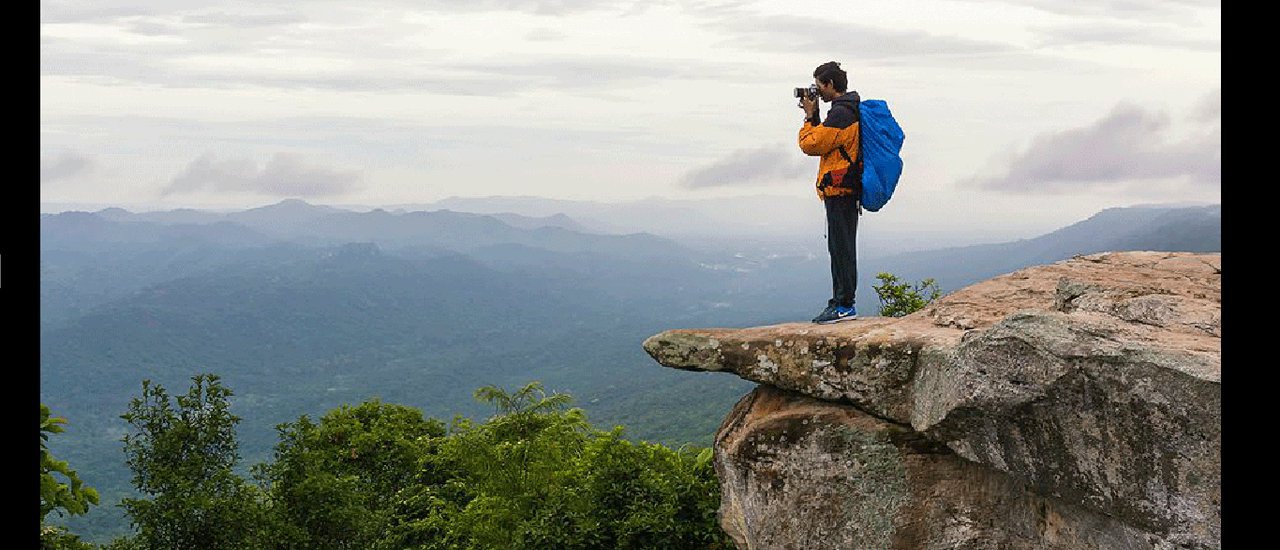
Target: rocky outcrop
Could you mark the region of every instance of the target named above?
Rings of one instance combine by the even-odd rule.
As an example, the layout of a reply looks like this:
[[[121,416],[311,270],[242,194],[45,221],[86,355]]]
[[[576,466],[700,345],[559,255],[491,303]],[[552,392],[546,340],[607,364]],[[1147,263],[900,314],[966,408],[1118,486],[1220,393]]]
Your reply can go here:
[[[722,483],[721,523],[743,548],[1218,548],[1220,544],[1220,254],[1127,252],[1095,254],[1003,275],[949,294],[925,309],[902,318],[869,318],[828,326],[799,323],[741,329],[672,330],[650,337],[643,346],[658,362],[673,368],[730,372],[764,385],[734,408],[716,436],[716,464]]]
[[[1010,475],[961,458],[944,446],[907,427],[874,417],[857,409],[762,385],[737,404],[717,434],[715,467],[722,486],[721,524],[741,548],[848,549],[896,548],[903,549],[999,549],[1022,548],[1084,549],[1148,549],[1157,547],[1147,533],[1092,510],[1040,495]]]

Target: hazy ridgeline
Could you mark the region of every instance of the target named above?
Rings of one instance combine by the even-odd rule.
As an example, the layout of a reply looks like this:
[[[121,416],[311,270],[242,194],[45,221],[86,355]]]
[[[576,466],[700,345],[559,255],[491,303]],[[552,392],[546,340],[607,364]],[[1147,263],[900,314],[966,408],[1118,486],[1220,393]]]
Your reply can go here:
[[[419,408],[430,417],[447,419],[458,413],[483,419],[491,410],[471,398],[473,389],[488,384],[511,388],[540,379],[549,390],[568,392],[598,426],[625,425],[627,437],[678,445],[686,441],[706,445],[726,412],[754,384],[733,377],[658,368],[639,346],[643,339],[662,330],[685,327],[738,327],[809,320],[825,304],[831,284],[820,224],[808,237],[770,238],[740,234],[678,240],[647,233],[619,234],[592,216],[481,214],[447,211],[352,211],[290,202],[228,215],[193,211],[134,214],[117,209],[44,215],[41,222],[41,400],[70,422],[50,447],[102,493],[103,505],[67,524],[91,540],[128,529],[114,505],[130,488],[120,441],[127,425],[119,417],[145,377],[178,389],[196,372],[217,372],[234,391],[245,465],[267,460],[276,438],[275,425],[374,397]],[[866,234],[860,261],[859,313],[875,315],[874,274],[887,270],[908,281],[934,277],[944,292],[1023,267],[1105,250],[1220,251],[1220,206],[1111,209],[1051,234],[1017,241],[887,255],[893,236]]]

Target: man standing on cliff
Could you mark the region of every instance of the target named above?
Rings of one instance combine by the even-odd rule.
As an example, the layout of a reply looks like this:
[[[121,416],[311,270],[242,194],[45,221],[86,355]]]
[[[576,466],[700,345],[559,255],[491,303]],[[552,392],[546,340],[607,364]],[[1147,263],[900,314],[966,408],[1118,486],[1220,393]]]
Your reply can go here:
[[[833,294],[826,307],[813,321],[822,325],[856,319],[855,296],[857,275],[856,256],[856,236],[858,219],[861,213],[860,199],[859,110],[860,98],[856,91],[847,92],[847,74],[834,60],[818,66],[812,74],[821,100],[832,103],[825,120],[820,122],[817,101],[803,96],[800,104],[806,116],[799,134],[799,148],[809,156],[821,156],[816,183],[818,197],[823,200],[826,213],[828,249],[830,254]]]

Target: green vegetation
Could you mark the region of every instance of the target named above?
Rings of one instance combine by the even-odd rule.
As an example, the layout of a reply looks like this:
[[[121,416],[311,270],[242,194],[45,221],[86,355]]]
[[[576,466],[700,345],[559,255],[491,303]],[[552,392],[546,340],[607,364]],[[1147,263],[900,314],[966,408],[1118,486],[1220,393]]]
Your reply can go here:
[[[708,448],[686,446],[674,450],[659,444],[624,440],[622,425],[606,431],[592,427],[582,409],[572,407],[569,394],[548,394],[537,380],[511,393],[491,384],[475,391],[474,397],[493,406],[496,413],[482,423],[457,415],[449,423],[426,417],[416,408],[373,400],[332,410],[315,422],[305,415],[276,427],[278,441],[271,461],[252,466],[252,483],[234,471],[239,458],[236,427],[240,419],[229,412],[231,392],[216,375],[196,375],[187,393],[172,399],[161,385],[144,380],[141,396],[132,399],[123,417],[132,429],[121,439],[139,498],[125,498],[121,502],[136,532],[102,547],[117,550],[185,548],[342,549],[459,549],[728,548],[732,545],[715,520],[720,495]],[[45,548],[93,548],[63,531],[57,532],[81,546],[49,546]]]
[[[392,508],[398,495],[431,476],[419,471],[432,465],[430,460],[445,433],[444,425],[440,420],[426,419],[418,409],[371,400],[354,407],[344,406],[326,413],[317,424],[305,416],[277,427],[279,438],[273,462],[256,466],[254,475],[267,489],[281,534],[287,543],[281,547],[320,549],[371,548],[380,540],[391,520]]]
[[[399,498],[389,535],[377,548],[538,548],[577,549],[600,548],[728,548],[729,540],[716,524],[715,514],[720,492],[710,463],[711,449],[682,448],[677,450],[646,442],[634,444],[622,439],[622,426],[604,432],[591,428],[581,409],[568,409],[569,395],[545,395],[539,382],[532,382],[512,394],[490,385],[476,391],[476,398],[496,405],[497,414],[481,425],[457,418],[416,485]]]
[[[60,515],[82,515],[88,512],[88,506],[99,504],[99,495],[95,489],[84,484],[76,472],[67,462],[56,459],[47,447],[48,435],[63,432],[64,418],[52,417],[48,406],[40,403],[40,539],[42,548],[75,550],[93,547],[80,541],[79,537],[58,526],[46,525],[45,520],[50,513],[56,512]],[[67,482],[62,482],[55,474],[62,476]]]
[[[132,481],[136,489],[148,498],[125,498],[121,504],[138,531],[135,543],[143,548],[203,548],[211,550],[264,547],[265,527],[260,521],[266,504],[260,491],[232,471],[239,458],[235,429],[238,418],[230,414],[228,399],[232,393],[216,375],[197,375],[187,394],[176,397],[177,409],[162,386],[143,381],[142,396],[131,399],[127,413],[121,416],[133,429],[123,440],[127,464],[134,474]]]
[[[243,476],[251,464],[270,461],[278,437],[274,427],[308,414],[314,422],[328,410],[374,398],[418,408],[423,415],[448,421],[456,414],[483,421],[492,408],[473,399],[472,390],[489,383],[513,389],[537,378],[550,389],[566,392],[602,427],[625,423],[627,439],[660,442],[672,448],[687,443],[708,445],[723,415],[754,383],[716,373],[691,373],[658,367],[639,345],[645,338],[672,326],[723,326],[760,324],[777,318],[725,308],[701,310],[703,288],[724,286],[708,275],[661,269],[660,261],[638,268],[634,262],[582,259],[563,264],[588,273],[503,272],[459,256],[392,255],[359,258],[336,251],[291,248],[245,251],[229,264],[161,283],[46,328],[41,337],[41,400],[74,422],[74,433],[55,437],[52,452],[76,466],[110,504],[63,523],[88,541],[103,542],[130,532],[129,519],[115,503],[136,495],[118,448],[125,423],[118,418],[144,378],[184,393],[191,374],[214,369],[234,392],[232,411],[245,420],[236,425]],[[84,280],[125,260],[95,256],[77,259]],[[166,264],[184,265],[200,256],[194,252],[155,259],[128,257],[162,272]],[[78,280],[41,279],[42,288],[83,287]]]
[[[886,272],[881,272],[876,277],[882,284],[872,286],[881,302],[880,315],[888,317],[901,317],[921,309],[929,303],[937,299],[942,294],[933,278],[927,278],[914,286],[907,282],[899,282],[897,276]]]

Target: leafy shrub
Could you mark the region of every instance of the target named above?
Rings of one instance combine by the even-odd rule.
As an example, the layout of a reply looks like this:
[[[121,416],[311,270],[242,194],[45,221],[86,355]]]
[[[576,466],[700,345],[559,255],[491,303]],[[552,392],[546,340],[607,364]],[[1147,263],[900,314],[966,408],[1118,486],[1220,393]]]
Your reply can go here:
[[[489,385],[475,391],[476,399],[494,404],[496,413],[482,423],[458,416],[448,425],[407,406],[370,401],[332,410],[315,422],[304,415],[295,422],[281,424],[273,462],[253,466],[254,485],[232,472],[239,457],[234,428],[240,419],[229,412],[230,392],[215,375],[198,375],[187,394],[176,397],[176,407],[163,387],[147,381],[122,417],[134,428],[122,440],[140,497],[122,501],[137,531],[104,547],[113,550],[141,550],[165,548],[360,549],[647,549],[651,548],[724,549],[733,547],[715,518],[720,496],[710,449],[687,446],[674,450],[655,443],[624,440],[621,425],[607,432],[593,428],[568,394],[548,394],[536,380],[513,392]]]
[[[75,470],[65,461],[56,459],[47,447],[48,435],[63,432],[64,418],[51,416],[50,408],[41,402],[40,409],[40,548],[47,550],[75,550],[88,549],[93,547],[80,541],[78,536],[59,526],[45,525],[45,518],[54,511],[59,515],[82,515],[88,512],[88,506],[99,504],[99,495],[95,489],[84,484]],[[65,483],[59,480],[58,476],[67,479]]]
[[[885,272],[880,272],[876,277],[882,284],[872,286],[881,302],[880,315],[888,317],[901,317],[921,309],[939,297],[941,293],[933,278],[928,278],[915,285],[905,282],[900,282],[895,275]]]

